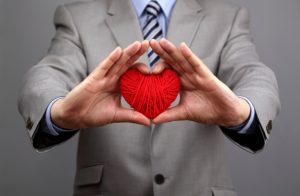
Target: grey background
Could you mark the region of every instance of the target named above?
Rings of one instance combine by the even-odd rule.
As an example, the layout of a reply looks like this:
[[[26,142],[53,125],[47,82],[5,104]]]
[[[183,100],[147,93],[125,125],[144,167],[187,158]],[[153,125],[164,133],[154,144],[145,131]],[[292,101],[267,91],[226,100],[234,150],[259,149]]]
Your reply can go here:
[[[58,4],[69,2],[72,0],[0,0],[0,90],[0,107],[1,111],[0,126],[0,196],[9,196],[25,195],[36,196],[64,196],[71,195],[75,166],[77,137],[47,153],[39,154],[34,151],[27,136],[23,122],[17,111],[17,95],[23,74],[43,56],[46,52],[54,32],[52,21],[55,8]],[[300,74],[299,58],[300,54],[300,0],[261,0],[257,1],[237,0],[231,0],[237,3],[244,5],[250,10],[252,22],[252,32],[260,55],[265,63],[272,67],[277,75],[279,84],[282,104],[282,110],[280,116],[276,119],[271,137],[264,151],[256,155],[249,154],[227,141],[228,155],[236,189],[240,196],[300,196],[300,172],[299,168],[300,158],[299,154],[300,144],[299,120],[300,112],[299,98]]]

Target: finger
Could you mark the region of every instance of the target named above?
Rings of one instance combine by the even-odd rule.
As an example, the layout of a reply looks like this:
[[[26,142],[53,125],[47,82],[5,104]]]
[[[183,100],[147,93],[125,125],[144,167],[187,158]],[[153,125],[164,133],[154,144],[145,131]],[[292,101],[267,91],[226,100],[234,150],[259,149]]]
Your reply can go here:
[[[180,48],[180,49],[182,53],[185,58],[193,68],[200,76],[204,76],[208,74],[209,74],[210,76],[211,72],[205,65],[201,60],[201,59],[196,56],[192,51],[185,43],[181,43]]]
[[[121,108],[117,110],[115,115],[114,122],[130,122],[140,124],[147,126],[151,126],[149,125],[151,124],[150,119],[149,119],[142,114],[136,111],[129,109],[123,108]]]
[[[164,38],[160,40],[160,44],[163,50],[165,50],[173,59],[177,62],[173,65],[170,64],[177,72],[180,77],[183,87],[189,88],[194,85],[195,85],[195,82],[193,76],[195,72],[193,70],[191,66],[192,65],[189,65],[187,61],[181,53],[181,51],[180,50],[176,48],[176,46]]]
[[[141,56],[148,50],[149,46],[149,42],[148,40],[144,40],[141,44],[141,47],[139,51],[127,61],[127,65],[129,66],[136,62],[140,57]]]
[[[150,74],[150,71],[147,66],[143,63],[138,62],[138,63],[133,64],[132,67],[132,68],[136,68],[137,69],[144,74]]]
[[[193,68],[189,64],[185,58],[182,54],[180,50],[172,43],[169,41],[165,39],[161,39],[160,42],[161,47],[170,55],[182,70],[186,73],[193,73]]]
[[[94,70],[90,75],[92,77],[96,80],[103,78],[107,73],[110,68],[119,60],[122,54],[122,49],[119,47],[118,47],[112,51],[108,56],[108,57],[101,62]]]
[[[166,63],[162,61],[158,61],[160,62],[156,63],[154,67],[151,72],[153,74],[159,74],[163,72],[166,68],[170,68],[170,66]]]
[[[106,76],[109,77],[116,76],[116,75],[121,68],[121,67],[126,65],[127,61],[138,52],[141,47],[141,43],[137,41],[131,44],[125,49],[123,51],[122,55],[118,61],[113,65],[107,73]]]
[[[183,72],[183,71],[171,56],[160,46],[160,42],[159,42],[155,40],[151,40],[150,43],[150,45],[154,52],[159,56],[160,56],[161,59],[169,64],[174,70],[178,72],[178,74],[184,73]]]
[[[179,105],[169,109],[162,113],[154,119],[153,118],[153,123],[158,124],[164,123],[167,122],[182,120],[188,120],[188,116],[186,111],[182,105]]]
[[[169,64],[168,65],[174,69],[180,77],[181,82],[183,85],[183,87],[188,87],[192,86],[191,83],[191,79],[184,74],[185,73],[183,70],[175,61],[161,46],[160,42],[158,42],[155,40],[151,40],[150,43],[151,48],[165,61]],[[163,37],[162,41],[165,40]]]
[[[127,70],[128,69],[132,67],[139,57],[143,55],[147,50],[149,47],[149,42],[150,41],[146,40],[142,42],[140,50],[136,53],[137,54],[133,56],[127,61],[126,66],[122,66],[120,70],[118,71],[117,75],[120,76],[124,74]],[[143,67],[145,66],[141,66],[137,68],[143,73],[146,74],[150,73],[149,72],[148,67],[147,70]]]
[[[153,39],[153,40],[150,41],[150,45],[153,51],[162,59],[167,62],[171,64],[175,64],[175,62],[168,54],[160,45],[158,41]]]

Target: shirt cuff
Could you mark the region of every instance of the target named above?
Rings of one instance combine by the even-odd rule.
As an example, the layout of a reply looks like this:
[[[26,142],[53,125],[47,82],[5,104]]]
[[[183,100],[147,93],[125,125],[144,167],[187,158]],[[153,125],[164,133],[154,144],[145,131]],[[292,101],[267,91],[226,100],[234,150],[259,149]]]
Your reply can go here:
[[[46,112],[45,121],[46,119],[46,124],[48,129],[45,129],[45,133],[46,132],[54,136],[58,136],[60,134],[58,133],[65,132],[76,131],[78,130],[69,129],[65,129],[61,128],[54,124],[54,123],[51,118],[51,109],[54,103],[58,100],[63,98],[64,97],[59,97],[55,99],[48,105]]]
[[[249,117],[245,122],[240,125],[232,127],[227,127],[226,129],[232,130],[242,134],[248,133],[248,131],[252,124],[254,120],[255,114],[255,109],[253,105],[250,100],[245,97],[241,96],[238,96],[243,99],[249,104],[250,108],[250,113]]]

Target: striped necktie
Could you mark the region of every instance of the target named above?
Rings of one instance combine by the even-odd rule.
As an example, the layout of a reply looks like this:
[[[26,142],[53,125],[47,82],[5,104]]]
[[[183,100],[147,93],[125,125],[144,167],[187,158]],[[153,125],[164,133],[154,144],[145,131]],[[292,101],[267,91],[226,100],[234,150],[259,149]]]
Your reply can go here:
[[[158,15],[161,11],[161,8],[159,4],[156,0],[151,0],[147,6],[145,10],[146,10],[147,18],[146,23],[143,29],[144,40],[149,40],[149,41],[153,39],[158,40],[160,40],[163,36],[162,28],[161,27],[158,21]],[[150,63],[151,68],[160,58],[150,47],[148,50],[148,56]]]

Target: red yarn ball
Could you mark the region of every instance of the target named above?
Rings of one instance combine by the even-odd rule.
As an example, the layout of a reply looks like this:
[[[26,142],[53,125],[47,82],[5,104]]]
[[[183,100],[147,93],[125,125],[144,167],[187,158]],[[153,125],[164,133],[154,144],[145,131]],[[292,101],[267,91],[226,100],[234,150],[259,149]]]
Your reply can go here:
[[[169,69],[165,69],[162,73],[158,74],[152,74],[146,75],[142,73],[136,69],[129,69],[121,78],[120,82],[120,86],[121,94],[130,105],[137,111],[143,114],[150,119],[153,119],[168,108],[171,104],[176,98],[178,94],[180,87],[180,81],[178,76],[174,72]]]

